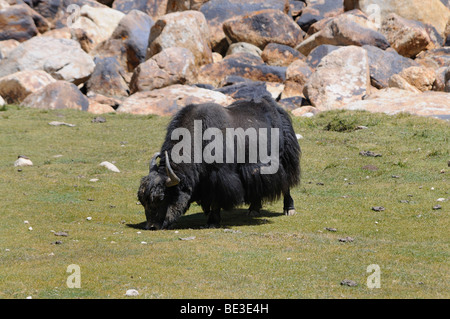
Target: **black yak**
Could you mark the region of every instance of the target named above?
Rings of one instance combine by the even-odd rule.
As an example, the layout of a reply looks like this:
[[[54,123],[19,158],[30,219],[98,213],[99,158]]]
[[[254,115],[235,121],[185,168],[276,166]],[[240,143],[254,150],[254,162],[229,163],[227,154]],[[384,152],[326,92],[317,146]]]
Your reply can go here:
[[[301,151],[289,116],[271,97],[263,97],[257,101],[238,101],[226,107],[211,103],[186,106],[175,115],[168,126],[166,137],[161,149],[151,160],[149,175],[142,178],[138,193],[139,200],[144,207],[147,221],[145,228],[152,230],[165,229],[171,226],[178,218],[186,212],[193,201],[199,203],[207,217],[207,226],[216,228],[220,223],[220,209],[228,210],[245,203],[250,205],[249,213],[259,213],[263,203],[273,201],[284,195],[284,214],[291,215],[295,213],[294,203],[289,190],[300,182],[300,159]],[[271,156],[264,159],[262,153],[271,149]],[[202,158],[202,154],[206,154],[208,146],[211,158]],[[243,154],[239,154],[239,145],[244,147]],[[222,133],[228,137],[225,142],[222,137]],[[214,143],[215,149],[210,148]],[[227,142],[232,142],[231,147]]]

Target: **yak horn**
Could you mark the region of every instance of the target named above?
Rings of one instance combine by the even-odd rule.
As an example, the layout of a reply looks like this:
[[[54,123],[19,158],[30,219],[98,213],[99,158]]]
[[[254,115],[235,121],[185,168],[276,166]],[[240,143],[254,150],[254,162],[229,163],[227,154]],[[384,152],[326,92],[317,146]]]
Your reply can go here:
[[[156,162],[157,158],[161,157],[160,156],[160,153],[158,152],[156,153],[155,153],[151,160],[149,170],[151,171],[156,168],[157,164]]]
[[[166,183],[166,187],[170,187],[175,186],[180,182],[179,176],[178,178],[170,166],[170,162],[167,151],[165,151],[166,165],[166,170],[168,177]]]

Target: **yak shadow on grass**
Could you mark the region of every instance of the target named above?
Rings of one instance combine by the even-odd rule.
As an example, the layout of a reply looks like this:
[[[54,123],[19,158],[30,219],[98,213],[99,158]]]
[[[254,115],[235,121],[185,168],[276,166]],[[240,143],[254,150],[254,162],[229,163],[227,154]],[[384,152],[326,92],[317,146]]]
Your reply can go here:
[[[281,216],[284,214],[283,213],[273,212],[265,210],[261,210],[260,215],[256,216],[252,216],[248,215],[248,209],[233,209],[233,210],[221,212],[221,221],[220,228],[226,228],[238,226],[254,226],[273,222],[266,218]],[[204,213],[200,212],[194,214],[184,215],[180,217],[176,223],[170,229],[199,229],[206,228],[207,217]],[[137,224],[127,224],[128,227],[139,229],[144,229],[146,223],[145,221]]]

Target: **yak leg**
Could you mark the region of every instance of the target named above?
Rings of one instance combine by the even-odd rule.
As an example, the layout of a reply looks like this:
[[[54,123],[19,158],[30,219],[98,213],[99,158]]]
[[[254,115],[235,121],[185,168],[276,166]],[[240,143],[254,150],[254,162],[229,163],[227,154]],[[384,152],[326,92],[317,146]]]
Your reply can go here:
[[[294,205],[294,201],[291,196],[290,194],[290,190],[289,190],[285,193],[284,194],[284,204],[283,211],[285,215],[291,216],[296,214],[295,208]]]
[[[252,202],[249,208],[248,215],[249,216],[260,216],[260,210],[262,207],[261,201],[259,200],[260,201]]]
[[[208,228],[216,228],[220,227],[221,218],[220,213],[220,207],[217,207],[213,206],[208,216],[207,224]]]
[[[211,204],[209,203],[202,202],[201,205],[202,209],[204,213],[204,214],[208,216],[210,214],[211,208]]]

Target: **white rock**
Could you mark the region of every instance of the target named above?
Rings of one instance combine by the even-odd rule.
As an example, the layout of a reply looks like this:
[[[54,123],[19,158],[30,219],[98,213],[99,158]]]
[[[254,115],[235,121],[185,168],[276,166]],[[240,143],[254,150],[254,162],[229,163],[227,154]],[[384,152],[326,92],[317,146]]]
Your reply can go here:
[[[32,299],[32,296],[27,296],[26,299]]]
[[[189,237],[181,238],[180,236],[179,240],[186,241],[194,240],[196,237],[195,236],[191,236]]]
[[[31,160],[27,158],[20,157],[14,162],[14,166],[16,167],[27,166],[33,166],[33,164]]]
[[[438,202],[442,202],[446,201],[446,198],[438,198],[437,200]]]
[[[87,217],[86,220],[90,221],[91,219],[92,221],[92,217]]]
[[[128,290],[127,290],[125,295],[128,296],[138,296],[139,294],[140,293],[136,290],[134,289],[130,289]]]
[[[29,224],[29,221],[25,220],[24,223],[25,224]]]
[[[30,231],[34,230],[33,229],[31,226],[27,229]]]
[[[299,141],[299,139],[303,139],[303,136],[300,134],[296,134],[296,137]]]
[[[114,172],[120,173],[120,170],[113,164],[109,162],[105,161],[101,163],[100,162],[100,166],[106,167],[108,169]]]
[[[47,123],[52,126],[64,126],[75,127],[75,125],[73,124],[62,122],[57,121],[54,121]]]
[[[94,178],[89,180],[91,182],[96,182],[100,180],[98,178]]]

